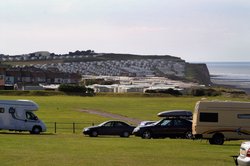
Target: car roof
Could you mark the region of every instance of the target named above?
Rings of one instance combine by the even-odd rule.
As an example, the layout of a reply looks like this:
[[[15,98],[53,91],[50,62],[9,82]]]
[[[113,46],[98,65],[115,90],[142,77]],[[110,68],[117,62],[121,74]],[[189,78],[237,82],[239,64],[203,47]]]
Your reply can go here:
[[[110,120],[106,121],[102,122],[102,123],[115,122],[120,122],[128,124],[129,123],[123,122],[125,121],[115,120]]]
[[[247,142],[243,142],[241,145],[241,147],[248,148],[250,148],[250,141],[245,141]]]

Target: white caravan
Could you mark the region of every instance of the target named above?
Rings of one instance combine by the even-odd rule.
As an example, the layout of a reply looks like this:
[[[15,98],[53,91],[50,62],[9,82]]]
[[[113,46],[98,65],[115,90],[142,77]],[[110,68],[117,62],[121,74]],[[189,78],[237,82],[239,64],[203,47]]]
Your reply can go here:
[[[223,101],[199,101],[196,105],[193,115],[193,123],[192,127],[193,135],[197,138],[201,138],[208,139],[211,144],[215,144],[222,145],[225,140],[239,140],[250,139],[250,102]]]
[[[40,120],[38,118],[33,112],[38,110],[38,106],[35,102],[28,100],[0,100],[0,129],[4,130],[17,131],[28,131],[32,134],[40,134],[40,132],[44,132],[46,131],[46,127],[44,123]]]

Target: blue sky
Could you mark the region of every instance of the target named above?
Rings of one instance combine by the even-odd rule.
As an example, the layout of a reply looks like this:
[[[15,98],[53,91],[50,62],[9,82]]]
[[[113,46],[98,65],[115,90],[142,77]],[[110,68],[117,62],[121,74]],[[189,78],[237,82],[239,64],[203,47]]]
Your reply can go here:
[[[96,52],[133,53],[138,54],[171,55],[179,57],[190,62],[201,61],[205,62],[210,61],[250,61],[250,0],[0,0],[0,53],[12,55],[28,53],[38,51],[46,51],[63,54],[71,51],[92,49]]]

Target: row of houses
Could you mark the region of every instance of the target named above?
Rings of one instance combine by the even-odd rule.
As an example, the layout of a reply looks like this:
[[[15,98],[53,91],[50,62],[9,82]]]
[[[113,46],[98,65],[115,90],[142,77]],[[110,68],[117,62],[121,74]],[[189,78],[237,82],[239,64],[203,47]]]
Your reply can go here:
[[[110,60],[96,61],[74,62],[57,63],[39,64],[34,64],[35,67],[43,69],[52,68],[58,68],[60,71],[73,73],[77,72],[83,75],[93,75],[100,76],[98,75],[113,76],[125,76],[140,77],[145,76],[143,77],[150,76],[166,76],[170,75],[182,78],[185,77],[185,61],[176,60],[162,59],[152,59],[144,59],[122,60]]]
[[[20,90],[20,86],[31,86],[42,84],[61,84],[66,83],[70,84],[77,83],[81,80],[81,75],[73,73],[65,73],[61,72],[57,69],[50,69],[46,70],[40,69],[33,67],[9,67],[5,65],[0,65],[0,89],[2,89],[10,87],[18,87]]]
[[[48,52],[49,51],[40,51],[28,54],[18,55],[6,55],[0,54],[0,61],[4,61],[2,62],[9,61],[24,61],[41,60],[53,60],[70,59],[84,58],[89,57],[96,57],[101,55],[102,54],[97,54],[93,52],[95,51],[89,50],[85,51],[76,51],[75,53],[69,52],[69,54],[60,55]],[[79,54],[76,53],[80,52],[79,53]]]
[[[161,90],[172,89],[180,91],[184,94],[186,89],[193,87],[200,86],[199,84],[190,82],[184,82],[176,80],[172,80],[165,77],[142,77],[108,76],[96,76],[84,75],[82,76],[78,74],[66,73],[60,72],[57,68],[53,68],[41,69],[34,67],[11,67],[5,66],[0,64],[0,89],[9,89],[13,88],[25,90],[33,90],[39,87],[45,89],[57,89],[59,84],[72,84],[79,83],[80,81],[84,82],[82,83],[93,82],[94,79],[97,84],[90,85],[87,87],[94,89],[95,93],[105,92],[120,93],[138,92],[142,93],[148,90]],[[112,83],[111,85],[100,85],[101,82]],[[35,90],[40,90],[39,88]]]
[[[83,76],[82,80],[97,79],[102,79],[107,81],[111,80],[115,82],[119,82],[120,83],[115,83],[111,85],[103,85],[97,84],[89,85],[88,87],[94,90],[95,93],[107,92],[114,93],[125,93],[136,92],[143,93],[147,91],[148,90],[153,90],[158,91],[172,89],[180,92],[183,94],[187,93],[188,89],[201,86],[200,84],[189,82],[184,82],[176,80],[172,80],[164,77],[127,77],[107,76]]]
[[[148,84],[134,85],[124,85],[118,84],[108,85],[104,85],[94,84],[87,87],[93,89],[95,93],[109,92],[112,93],[144,93],[148,90],[165,90],[170,89],[177,90],[183,93],[185,92],[185,89],[177,88],[178,87],[164,85],[158,86],[157,85],[153,86]]]

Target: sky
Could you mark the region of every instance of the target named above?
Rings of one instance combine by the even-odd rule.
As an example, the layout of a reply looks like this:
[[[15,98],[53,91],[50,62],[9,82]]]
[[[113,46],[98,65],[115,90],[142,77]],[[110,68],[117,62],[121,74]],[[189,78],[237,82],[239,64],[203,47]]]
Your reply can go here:
[[[67,53],[71,51],[91,49],[98,53],[126,53],[146,55],[170,55],[182,58],[188,62],[232,61],[250,61],[250,0],[0,0],[0,54],[13,55],[25,54],[38,51],[48,51],[52,53],[61,54]]]

